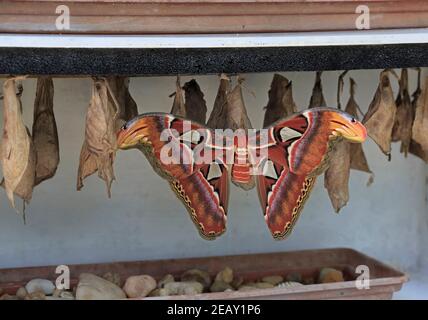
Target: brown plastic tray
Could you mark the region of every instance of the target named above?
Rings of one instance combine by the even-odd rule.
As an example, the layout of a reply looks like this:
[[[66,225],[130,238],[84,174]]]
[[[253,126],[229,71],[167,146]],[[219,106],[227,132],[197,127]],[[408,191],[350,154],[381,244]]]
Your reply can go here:
[[[148,298],[149,299],[391,299],[394,292],[399,291],[403,285],[408,279],[407,275],[353,249],[340,248],[309,250],[289,252],[226,256],[144,261],[120,262],[93,264],[69,265],[72,279],[72,285],[76,285],[78,275],[83,272],[88,272],[101,275],[107,272],[115,272],[120,274],[123,279],[131,275],[148,274],[158,279],[169,273],[178,276],[187,269],[198,268],[208,271],[213,276],[225,266],[231,267],[237,275],[243,276],[246,281],[256,280],[268,275],[286,275],[292,272],[298,272],[304,276],[311,276],[316,279],[320,269],[324,267],[332,267],[343,271],[346,281],[334,283],[306,285],[297,287],[285,288],[261,289],[239,292],[239,291],[215,293],[206,293],[190,296],[179,296]],[[12,294],[21,286],[33,278],[39,278],[56,279],[55,266],[0,269],[0,287],[6,292]],[[368,265],[370,272],[370,289],[356,289],[355,279],[358,275],[354,271],[358,265]]]

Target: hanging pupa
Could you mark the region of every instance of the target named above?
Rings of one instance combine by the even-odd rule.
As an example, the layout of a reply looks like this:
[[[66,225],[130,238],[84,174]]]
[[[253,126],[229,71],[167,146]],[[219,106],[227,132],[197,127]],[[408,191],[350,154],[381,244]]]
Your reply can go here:
[[[32,138],[36,155],[36,169],[35,186],[46,180],[52,178],[55,174],[60,160],[58,135],[56,122],[53,107],[54,88],[52,77],[39,77],[37,80],[36,96],[34,106],[34,116],[32,130]]]
[[[119,109],[116,121],[116,131],[125,123],[138,115],[138,109],[137,105],[135,101],[132,97],[129,91],[129,85],[130,81],[128,77],[118,76],[108,77],[107,80],[110,88],[116,98],[118,105]]]
[[[419,144],[424,153],[428,154],[428,77],[425,78],[424,88],[421,92],[419,82],[418,80],[418,88],[413,95],[413,107],[415,111],[415,116],[412,129],[412,138],[415,144]]]
[[[374,175],[369,167],[368,162],[364,153],[363,149],[362,144],[356,143],[350,143],[350,156],[351,154],[350,161],[351,161],[350,166],[351,169],[358,170],[370,174],[369,181],[368,179],[367,185],[373,184],[374,179]],[[353,116],[357,120],[359,120],[358,112],[362,113],[355,99],[355,90],[356,84],[353,78],[350,78],[350,97],[346,106],[345,112]]]
[[[225,126],[227,113],[227,96],[230,92],[232,88],[230,78],[224,74],[220,74],[220,83],[215,100],[214,105],[208,120],[207,126],[213,129],[217,128],[221,129]]]
[[[388,74],[390,70],[385,70],[380,73],[380,81],[373,99],[369,106],[368,110],[362,121],[367,130],[368,134],[379,147],[384,154],[390,157],[391,149],[391,137],[394,124],[396,109],[393,93]]]
[[[193,79],[190,81],[185,83],[182,89],[180,83],[180,79],[181,78],[177,77],[176,84],[176,91],[174,95],[174,100],[172,108],[170,113],[197,122],[201,124],[205,124],[206,120],[206,116],[207,110],[206,103],[204,99],[204,95],[201,90],[197,82]],[[184,92],[184,99],[183,96],[183,90]]]
[[[327,106],[323,93],[322,88],[322,84],[321,79],[322,71],[317,71],[316,74],[315,82],[310,100],[308,108],[325,107]]]
[[[329,157],[329,164],[324,174],[324,186],[327,190],[331,203],[336,213],[337,213],[346,205],[349,200],[349,187],[350,165],[350,144],[344,140],[337,142]],[[338,78],[337,103],[338,109],[341,109],[340,99],[343,88],[343,78],[348,71],[344,71]],[[320,83],[319,85],[317,90],[321,90]],[[322,92],[317,95],[322,95]]]
[[[292,86],[292,82],[283,76],[278,74],[274,74],[270,89],[268,94],[269,98],[267,106],[265,108],[265,113],[264,118],[263,125],[264,129],[276,121],[287,117],[297,112],[297,108],[295,103],[293,99]]]
[[[421,158],[424,162],[428,162],[428,153],[424,151],[420,143],[415,140],[415,138],[422,142],[424,141],[423,136],[419,136],[421,128],[423,127],[423,108],[419,108],[419,106],[423,106],[425,103],[418,100],[424,99],[425,95],[423,93],[421,89],[421,68],[416,68],[418,73],[417,80],[417,87],[412,96],[412,105],[413,113],[415,117],[414,118],[412,129],[412,137],[409,148],[409,152],[417,157]]]
[[[370,169],[361,144],[351,143],[344,141],[339,141],[330,157],[330,164],[328,169],[326,170],[324,178],[324,185],[327,190],[333,207],[336,213],[349,202],[349,185],[350,169],[353,169],[369,173],[371,175],[366,185],[370,185],[373,181],[374,176]],[[350,96],[344,111],[350,115],[359,121],[358,112],[360,109],[355,99],[355,88],[356,84],[353,78],[350,78]],[[343,76],[347,73],[345,72],[339,77],[338,94],[338,106],[340,106],[340,96],[343,86]]]
[[[25,203],[29,203],[32,197],[32,193],[35,182],[36,156],[32,140],[28,129],[24,124],[22,112],[22,105],[19,97],[16,93],[16,82],[24,79],[26,77],[10,77],[3,83],[3,107],[4,111],[3,118],[3,132],[1,144],[1,163],[4,177],[2,184],[6,191],[7,196],[12,207],[15,208],[14,194],[24,200],[24,211],[25,209]]]
[[[401,76],[399,82],[399,93],[396,100],[397,112],[396,110],[395,120],[392,133],[392,141],[401,141],[400,152],[407,156],[412,136],[412,126],[414,117],[412,105],[410,97],[408,90],[408,74],[407,69],[402,69]]]
[[[328,192],[328,194],[335,212],[338,213],[342,207],[346,205],[349,200],[349,187],[350,165],[350,144],[345,141],[339,141],[336,145],[329,158],[329,166],[324,175],[324,185]]]
[[[77,190],[81,190],[85,178],[97,172],[99,177],[106,182],[108,197],[111,197],[111,183],[115,179],[113,165],[116,149],[116,121],[120,109],[114,95],[105,78],[93,79],[91,100],[86,115],[85,139],[81,151],[78,173],[77,184]]]

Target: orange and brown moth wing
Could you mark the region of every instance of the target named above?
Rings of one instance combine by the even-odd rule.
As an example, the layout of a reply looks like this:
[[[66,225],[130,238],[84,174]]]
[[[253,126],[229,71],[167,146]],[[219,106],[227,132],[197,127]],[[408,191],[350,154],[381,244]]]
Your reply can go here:
[[[197,162],[204,153],[214,153],[210,143],[206,143],[207,138],[211,141],[213,132],[202,125],[168,114],[152,113],[140,116],[126,123],[119,134],[119,147],[124,148],[130,145],[143,151],[155,170],[162,178],[166,179],[177,196],[184,204],[202,237],[208,239],[213,239],[225,232],[228,201],[229,184],[227,168],[221,159],[215,159],[209,164]],[[166,161],[165,156],[169,156],[168,150],[178,150],[178,158],[171,162]],[[133,144],[138,140],[139,144]]]
[[[263,211],[265,220],[274,239],[279,240],[283,239],[288,236],[297,220],[305,202],[315,182],[315,177],[308,177],[291,173],[286,167],[279,165],[268,159],[261,164],[262,174],[258,175],[257,180],[257,187],[260,201]]]
[[[261,160],[258,166],[258,177],[257,181],[259,197],[266,222],[274,238],[279,240],[285,238],[291,231],[315,182],[316,176],[321,173],[327,164],[328,154],[332,147],[330,122],[335,120],[329,108],[315,108],[311,110],[302,112],[275,123],[267,129],[268,143],[264,146],[260,146],[261,151],[265,147],[265,158]]]
[[[193,174],[187,177],[171,181],[170,185],[178,197],[183,202],[187,209],[192,220],[198,229],[201,236],[206,239],[214,239],[224,233],[226,229],[227,213],[229,190],[228,171],[222,163],[214,162],[203,166]]]

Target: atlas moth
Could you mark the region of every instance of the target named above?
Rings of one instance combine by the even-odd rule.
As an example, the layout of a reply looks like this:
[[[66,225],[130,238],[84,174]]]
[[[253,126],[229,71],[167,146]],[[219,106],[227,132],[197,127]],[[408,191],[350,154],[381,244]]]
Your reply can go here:
[[[123,149],[137,148],[143,151],[159,174],[168,181],[176,194],[182,201],[203,238],[214,239],[225,232],[229,197],[229,175],[232,181],[246,183],[255,173],[259,198],[265,221],[274,239],[284,239],[291,231],[316,180],[316,176],[322,173],[328,166],[328,156],[337,141],[344,139],[350,142],[361,143],[366,139],[367,134],[364,126],[348,114],[335,109],[325,108],[313,108],[280,120],[266,128],[246,133],[241,131],[231,135],[167,113],[151,113],[143,114],[129,121],[118,131],[118,148]],[[168,161],[163,160],[167,154]]]

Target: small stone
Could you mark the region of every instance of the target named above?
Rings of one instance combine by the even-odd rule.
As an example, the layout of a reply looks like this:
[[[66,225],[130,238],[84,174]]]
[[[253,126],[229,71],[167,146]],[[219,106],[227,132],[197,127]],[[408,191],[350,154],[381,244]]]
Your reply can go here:
[[[298,282],[302,283],[302,277],[300,273],[294,272],[292,273],[291,273],[287,275],[285,280],[288,281],[294,282]]]
[[[271,276],[267,276],[262,278],[262,281],[268,283],[272,284],[274,286],[284,281],[283,277],[279,275],[275,275]]]
[[[215,280],[216,281],[221,281],[227,283],[231,283],[233,280],[233,271],[230,267],[226,267],[216,275]]]
[[[145,297],[153,290],[157,287],[156,280],[152,277],[148,275],[139,275],[137,276],[130,276],[126,281],[123,289],[129,298]]]
[[[74,300],[75,298],[72,292],[68,291],[62,291],[59,296],[61,298],[65,300]]]
[[[223,291],[225,292],[233,292],[234,290],[229,288],[225,290]]]
[[[160,281],[159,281],[157,286],[158,288],[162,288],[164,287],[166,283],[175,282],[174,276],[170,274],[165,275]]]
[[[163,296],[167,296],[170,295],[169,291],[167,289],[163,288],[158,288],[150,292],[148,296],[151,297]]]
[[[120,287],[122,285],[121,280],[120,274],[112,272],[107,272],[101,277],[104,278],[106,280],[111,282]]]
[[[333,268],[323,268],[320,272],[318,280],[319,283],[327,283],[342,282],[344,281],[343,274],[342,272]]]
[[[208,290],[208,288],[210,288],[212,281],[210,276],[208,272],[202,270],[196,269],[191,269],[186,271],[180,276],[181,281],[195,281],[201,283],[203,286],[204,290]]]
[[[168,290],[171,295],[192,295],[199,294],[203,292],[203,285],[200,283],[196,281],[190,281],[186,282],[172,282],[165,284],[165,289]]]
[[[46,300],[46,296],[44,292],[40,291],[34,291],[36,292],[29,293],[25,298],[25,300]]]
[[[76,291],[76,300],[106,300],[125,299],[126,295],[122,289],[116,285],[104,279],[93,274],[87,273],[82,273],[79,277],[79,282]]]
[[[276,287],[273,284],[265,282],[259,282],[255,284],[256,288],[261,289],[266,289]]]
[[[5,293],[5,295],[4,293],[1,297],[0,295],[0,300],[17,300],[19,299],[15,296],[11,295]]]
[[[223,292],[228,289],[233,289],[231,285],[222,281],[216,281],[211,285],[210,290],[212,292]]]
[[[241,276],[235,276],[231,284],[233,288],[238,289],[244,282],[244,278]]]
[[[280,283],[275,287],[282,288],[289,288],[293,287],[304,286],[301,283],[292,281],[287,281],[285,282]]]
[[[52,295],[54,297],[60,297],[60,295],[63,290],[55,288],[55,289]]]
[[[25,299],[25,298],[28,294],[27,289],[26,291],[25,287],[21,287],[17,290],[16,295],[19,299]]]
[[[46,295],[52,295],[55,289],[55,286],[52,281],[45,279],[33,279],[26,284],[25,288],[29,294],[31,294],[38,291],[42,292]]]
[[[257,288],[253,286],[252,286],[242,285],[244,286],[239,287],[238,291],[247,291],[256,290]]]

